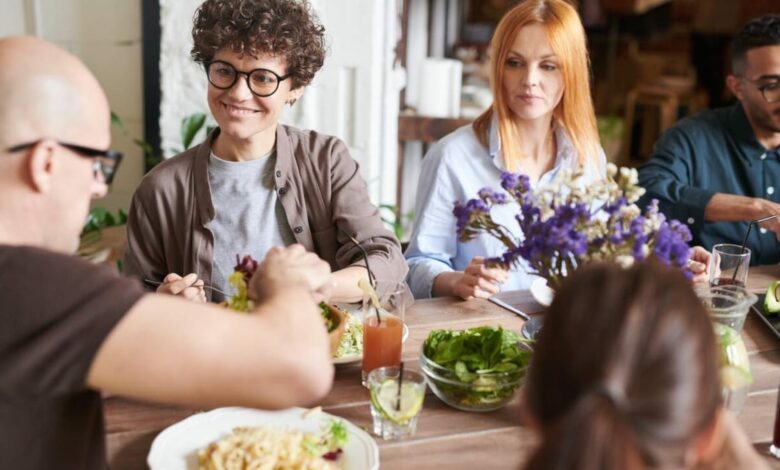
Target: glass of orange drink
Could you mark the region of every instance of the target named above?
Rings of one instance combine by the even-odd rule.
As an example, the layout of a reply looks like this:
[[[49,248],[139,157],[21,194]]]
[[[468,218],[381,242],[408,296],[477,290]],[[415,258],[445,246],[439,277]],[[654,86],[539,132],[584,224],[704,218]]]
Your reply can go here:
[[[401,363],[403,329],[405,312],[406,308],[411,305],[412,297],[408,288],[404,282],[387,281],[377,280],[374,289],[377,296],[364,295],[363,304],[363,345],[362,376],[364,384],[368,375],[371,371],[380,367],[397,366]]]

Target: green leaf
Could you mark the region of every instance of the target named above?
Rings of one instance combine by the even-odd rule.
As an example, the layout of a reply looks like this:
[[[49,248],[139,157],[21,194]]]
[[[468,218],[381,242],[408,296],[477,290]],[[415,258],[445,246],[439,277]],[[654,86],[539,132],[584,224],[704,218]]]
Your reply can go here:
[[[111,111],[111,125],[113,125],[117,127],[126,135],[128,133],[121,119],[115,112]]]
[[[82,236],[89,234],[92,232],[98,232],[105,228],[124,224],[127,220],[127,215],[121,208],[116,215],[112,214],[106,209],[103,207],[95,207],[90,212],[87,217],[85,224],[82,230]]]
[[[185,150],[189,148],[196,135],[204,125],[206,120],[206,115],[203,113],[196,113],[184,118],[181,125],[181,134],[182,144]]]
[[[471,382],[475,380],[478,376],[478,374],[470,372],[464,363],[459,361],[455,363],[454,371],[460,381],[466,382]]]

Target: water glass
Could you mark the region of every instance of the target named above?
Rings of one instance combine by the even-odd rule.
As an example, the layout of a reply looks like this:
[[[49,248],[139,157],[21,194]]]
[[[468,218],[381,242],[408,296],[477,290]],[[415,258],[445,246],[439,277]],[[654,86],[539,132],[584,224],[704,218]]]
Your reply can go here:
[[[365,386],[368,374],[374,369],[385,366],[397,366],[401,363],[402,349],[403,327],[406,308],[411,305],[412,299],[411,293],[404,282],[386,281],[376,281],[375,290],[378,298],[379,308],[375,306],[368,295],[364,295],[363,304],[363,347],[362,378]]]
[[[370,392],[371,413],[373,424],[373,433],[387,440],[394,440],[413,436],[416,431],[417,422],[424,400],[426,385],[425,378],[418,372],[407,370],[403,370],[403,378],[399,381],[401,370],[397,367],[381,367],[371,371],[367,379]]]
[[[749,386],[752,381],[749,358],[741,334],[750,306],[756,302],[757,297],[743,287],[735,285],[723,285],[713,286],[698,286],[695,291],[709,311],[720,350],[720,375],[724,402],[728,410],[737,415],[741,411],[745,403]]]
[[[750,249],[736,244],[720,244],[714,245],[708,273],[709,284],[715,286],[724,285],[736,285],[744,287],[746,284],[751,254]]]

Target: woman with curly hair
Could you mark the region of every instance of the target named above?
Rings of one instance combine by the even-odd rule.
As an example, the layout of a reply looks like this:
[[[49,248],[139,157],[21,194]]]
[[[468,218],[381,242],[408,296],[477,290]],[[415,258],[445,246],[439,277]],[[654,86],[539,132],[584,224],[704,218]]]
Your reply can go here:
[[[283,107],[294,103],[322,66],[325,58],[324,29],[306,0],[206,0],[199,8],[194,16],[192,59],[203,65],[208,84],[208,106],[218,126],[203,143],[157,166],[146,176],[134,196],[128,219],[128,250],[124,259],[127,274],[163,283],[157,290],[200,300],[222,301],[222,294],[203,289],[204,282],[231,293],[227,280],[240,254],[262,259],[271,247],[298,243],[330,263],[333,272],[333,300],[351,301],[361,298],[358,281],[368,276],[361,250],[367,252],[370,269],[377,278],[402,281],[407,269],[397,239],[382,224],[376,207],[370,203],[365,183],[345,144],[334,137],[277,123]],[[357,246],[349,238],[354,237],[361,246]]]
[[[580,469],[585,470],[700,469],[764,469],[768,467],[752,446],[734,418],[723,406],[718,368],[719,353],[711,321],[702,302],[680,272],[656,263],[638,263],[628,269],[612,264],[596,264],[582,268],[566,279],[545,316],[545,324],[534,347],[534,357],[526,379],[524,411],[526,420],[540,437],[540,444],[524,468],[528,470]]]

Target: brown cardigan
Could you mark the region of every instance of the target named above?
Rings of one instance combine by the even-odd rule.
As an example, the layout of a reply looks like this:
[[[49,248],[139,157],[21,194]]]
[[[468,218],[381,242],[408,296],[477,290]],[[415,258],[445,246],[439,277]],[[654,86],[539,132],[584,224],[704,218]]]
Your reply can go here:
[[[359,166],[350,156],[346,145],[334,137],[278,124],[276,139],[276,189],[296,241],[328,262],[334,271],[353,265],[365,266],[360,253],[343,232],[354,235],[369,254],[370,267],[378,279],[403,281],[408,269],[397,240],[381,221],[376,207],[370,202],[366,185],[359,172]],[[160,281],[169,273],[196,273],[207,283],[211,282],[214,236],[207,226],[215,216],[208,179],[208,162],[212,142],[220,129],[215,129],[203,143],[161,163],[146,175],[135,193],[130,207],[127,226],[128,246],[124,259],[124,271],[129,276]]]

